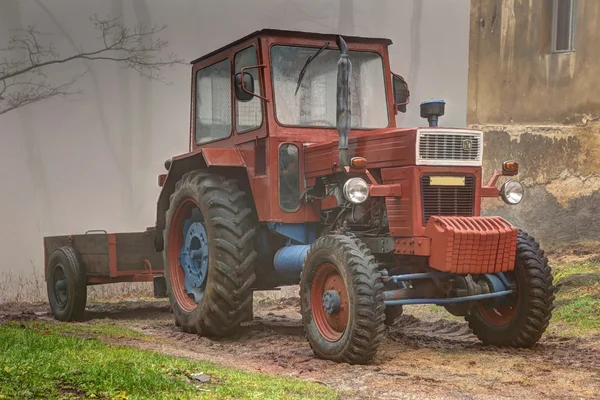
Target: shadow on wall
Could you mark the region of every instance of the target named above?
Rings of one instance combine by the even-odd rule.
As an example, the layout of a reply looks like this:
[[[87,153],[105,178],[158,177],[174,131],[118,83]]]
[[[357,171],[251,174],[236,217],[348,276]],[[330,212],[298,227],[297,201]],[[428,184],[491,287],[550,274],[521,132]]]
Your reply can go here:
[[[486,178],[506,160],[513,159],[520,163],[520,171],[516,179],[523,183],[526,190],[523,202],[516,206],[507,206],[502,201],[492,200],[484,202],[484,215],[501,215],[517,226],[529,232],[547,248],[554,248],[569,244],[600,241],[600,127],[596,126],[515,127],[485,128],[484,169]]]
[[[518,227],[527,231],[548,249],[560,247],[566,244],[574,244],[582,242],[591,242],[600,241],[600,191],[596,191],[590,195],[584,195],[568,202],[568,207],[563,207],[551,193],[542,184],[531,187],[526,187],[526,196],[521,204],[513,207],[505,206],[494,208],[486,208],[484,214],[502,216]]]

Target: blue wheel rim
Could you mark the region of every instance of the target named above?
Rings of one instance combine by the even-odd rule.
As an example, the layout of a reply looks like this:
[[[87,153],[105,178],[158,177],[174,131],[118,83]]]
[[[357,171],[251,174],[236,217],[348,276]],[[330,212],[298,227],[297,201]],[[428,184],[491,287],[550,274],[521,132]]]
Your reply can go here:
[[[185,219],[183,225],[183,244],[180,250],[179,257],[180,265],[184,274],[184,289],[188,296],[193,299],[197,305],[203,297],[207,279],[209,259],[208,242],[208,238],[205,225],[199,210],[195,207],[190,218]]]

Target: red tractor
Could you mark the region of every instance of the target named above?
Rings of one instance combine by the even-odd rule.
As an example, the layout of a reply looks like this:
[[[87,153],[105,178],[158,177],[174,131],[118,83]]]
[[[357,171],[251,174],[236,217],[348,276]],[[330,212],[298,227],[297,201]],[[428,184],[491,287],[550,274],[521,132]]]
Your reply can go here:
[[[163,272],[176,323],[186,332],[214,336],[229,335],[252,316],[252,291],[300,284],[302,320],[309,343],[318,357],[347,363],[368,363],[374,359],[386,323],[391,325],[407,304],[435,304],[445,307],[451,314],[465,317],[474,333],[486,344],[525,347],[534,345],[548,326],[554,302],[553,276],[544,253],[534,239],[501,217],[480,216],[482,197],[502,198],[509,205],[520,203],[524,187],[510,178],[499,188],[495,185],[500,176],[516,176],[519,164],[507,160],[486,184],[482,180],[482,131],[438,127],[438,118],[445,113],[443,100],[421,102],[421,116],[429,121],[426,127],[397,128],[394,115],[406,111],[410,93],[403,78],[390,72],[388,49],[391,40],[263,29],[192,61],[190,151],[165,162],[167,173],[159,176],[160,193],[155,227],[146,232],[125,234],[95,234],[45,238],[49,298],[56,317],[67,320],[81,317],[85,303],[85,286],[91,284],[150,279]],[[162,264],[154,259],[162,251]]]

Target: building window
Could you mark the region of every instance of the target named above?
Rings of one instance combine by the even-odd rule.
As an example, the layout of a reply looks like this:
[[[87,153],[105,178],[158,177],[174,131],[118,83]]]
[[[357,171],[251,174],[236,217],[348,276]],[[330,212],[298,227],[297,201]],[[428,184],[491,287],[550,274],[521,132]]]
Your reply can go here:
[[[576,19],[576,0],[553,0],[552,25],[552,52],[569,52],[574,50],[574,46]]]

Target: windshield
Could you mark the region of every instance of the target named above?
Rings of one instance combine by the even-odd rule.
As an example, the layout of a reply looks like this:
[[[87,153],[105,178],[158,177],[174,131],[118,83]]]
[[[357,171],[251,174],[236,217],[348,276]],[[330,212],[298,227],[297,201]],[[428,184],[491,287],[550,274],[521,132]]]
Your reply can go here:
[[[276,45],[271,48],[271,63],[277,121],[282,125],[320,127],[336,127],[336,97],[338,50],[325,49],[311,61],[307,68],[296,93],[300,73],[308,58],[315,54],[320,48]],[[389,123],[382,57],[376,52],[349,51],[349,57],[352,63],[351,92],[352,113],[351,125],[352,129],[374,129],[387,127]]]

